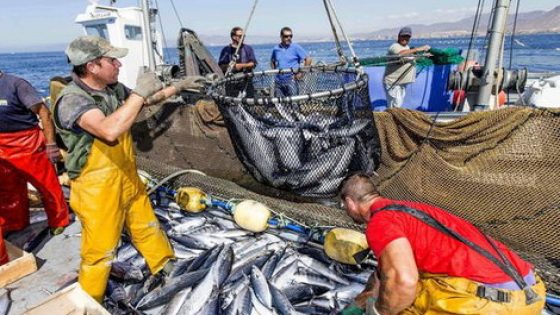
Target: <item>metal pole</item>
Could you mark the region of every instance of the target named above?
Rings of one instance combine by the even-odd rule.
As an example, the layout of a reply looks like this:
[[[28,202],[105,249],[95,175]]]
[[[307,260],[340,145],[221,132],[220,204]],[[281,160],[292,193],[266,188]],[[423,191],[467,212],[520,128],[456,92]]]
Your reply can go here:
[[[479,93],[475,104],[473,108],[476,111],[486,110],[489,106],[489,101],[494,83],[497,58],[499,57],[503,42],[506,22],[511,0],[497,0],[492,21],[492,25],[489,31],[490,38],[484,68],[484,72],[481,77]]]
[[[148,62],[148,66],[150,71],[155,71],[155,60],[154,47],[154,43],[152,35],[152,29],[150,20],[151,20],[149,4],[149,0],[142,0],[142,6],[144,26],[144,35],[146,39],[147,45]]]

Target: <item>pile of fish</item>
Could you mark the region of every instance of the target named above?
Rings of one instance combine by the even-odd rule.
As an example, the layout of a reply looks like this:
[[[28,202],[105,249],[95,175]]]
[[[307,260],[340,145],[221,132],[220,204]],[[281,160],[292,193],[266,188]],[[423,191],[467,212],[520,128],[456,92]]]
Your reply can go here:
[[[217,209],[210,209],[200,214],[191,214],[172,207],[156,207],[155,211],[174,248],[177,259],[170,275],[150,275],[144,260],[124,234],[113,265],[104,303],[107,309],[114,314],[335,314],[349,304],[363,289],[373,267],[364,268],[336,263],[326,256],[321,248],[301,235],[277,229],[266,233],[252,233],[240,228],[232,221],[230,215]]]
[[[11,305],[11,300],[9,294],[10,294],[9,291],[3,288],[1,288],[0,291],[0,315],[7,315]]]

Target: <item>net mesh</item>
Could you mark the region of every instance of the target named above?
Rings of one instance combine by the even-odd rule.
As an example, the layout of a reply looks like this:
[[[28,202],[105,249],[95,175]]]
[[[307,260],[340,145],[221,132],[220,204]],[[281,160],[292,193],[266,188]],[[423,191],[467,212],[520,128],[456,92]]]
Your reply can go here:
[[[361,227],[353,222],[346,214],[343,210],[315,203],[293,202],[259,194],[242,187],[231,181],[215,177],[202,175],[194,173],[188,173],[177,177],[169,182],[169,186],[176,189],[182,186],[191,186],[198,187],[207,193],[215,197],[227,200],[234,199],[249,199],[258,201],[265,204],[276,212],[295,219],[304,223],[309,226],[336,226],[350,228],[359,230]],[[180,170],[179,168],[161,163],[156,160],[138,157],[138,167],[158,179],[161,179]]]
[[[556,223],[560,220],[560,190],[558,183],[560,172],[558,152],[560,152],[560,112],[523,108],[508,108],[489,112],[474,113],[452,122],[434,124],[431,118],[419,112],[397,109],[372,114],[382,154],[377,171],[381,193],[390,198],[421,201],[436,205],[472,222],[490,235],[504,243],[535,265],[547,285],[549,292],[560,293],[560,233]],[[260,201],[277,211],[311,225],[328,225],[358,229],[364,228],[353,223],[342,210],[313,203],[299,203],[283,200],[284,195],[267,192],[269,196],[253,193],[266,185],[240,183],[252,190],[243,188],[232,182],[245,182],[241,165],[236,158],[223,123],[217,125],[213,118],[217,112],[204,110],[202,103],[168,113],[164,111],[150,120],[158,119],[159,123],[152,127],[144,122],[136,125],[137,150],[141,156],[138,161],[139,168],[147,171],[160,179],[176,171],[180,168],[197,168],[229,179],[193,174],[182,175],[172,183],[176,186],[187,185],[199,187],[211,194],[224,198],[245,198]],[[163,124],[170,129],[159,130]]]
[[[521,108],[509,108],[489,112],[473,113],[461,119],[448,123],[433,123],[429,117],[419,112],[397,109],[375,114],[374,119],[379,135],[382,152],[378,178],[381,193],[390,198],[427,202],[443,208],[473,223],[493,237],[503,242],[537,267],[539,273],[545,280],[550,291],[560,293],[560,231],[556,224],[560,219],[560,188],[557,183],[560,173],[559,153],[560,147],[560,112]]]
[[[303,196],[321,198],[334,196],[341,181],[350,171],[360,170],[373,170],[375,166],[376,138],[372,122],[366,76],[346,67],[313,66],[294,70],[270,71],[237,74],[217,81],[211,94],[217,102],[223,116],[238,157],[256,180],[267,185]]]

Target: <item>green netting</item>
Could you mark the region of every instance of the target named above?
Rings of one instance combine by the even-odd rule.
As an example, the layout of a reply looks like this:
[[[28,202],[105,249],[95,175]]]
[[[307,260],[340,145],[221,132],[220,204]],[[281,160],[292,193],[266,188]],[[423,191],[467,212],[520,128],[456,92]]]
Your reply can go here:
[[[458,64],[464,61],[464,59],[461,55],[461,50],[453,47],[440,49],[436,48],[430,48],[429,53],[433,55],[429,57],[421,57],[416,59],[416,65],[419,67],[424,67],[428,66],[437,65]],[[385,66],[390,63],[395,62],[399,62],[401,60],[385,56],[377,56],[375,57],[370,57],[361,59],[360,62],[363,66]]]

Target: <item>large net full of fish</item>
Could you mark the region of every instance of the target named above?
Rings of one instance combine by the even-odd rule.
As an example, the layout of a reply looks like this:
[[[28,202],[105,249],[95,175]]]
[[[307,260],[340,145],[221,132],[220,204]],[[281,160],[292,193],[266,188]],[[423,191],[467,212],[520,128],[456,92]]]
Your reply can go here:
[[[336,66],[314,66],[297,69],[277,70],[236,74],[225,77],[214,84],[211,94],[218,104],[224,118],[238,157],[256,180],[267,185],[304,196],[322,198],[333,196],[344,177],[350,172],[358,170],[372,171],[375,167],[376,137],[372,122],[366,76],[352,68]],[[279,76],[288,77],[289,83],[279,83]]]
[[[114,260],[104,303],[112,314],[261,314],[337,314],[362,291],[372,270],[372,266],[368,269],[336,263],[329,259],[321,249],[300,235],[276,230],[266,233],[253,233],[240,229],[231,219],[230,215],[214,208],[198,214],[188,214],[159,197],[155,207],[155,212],[173,247],[177,258],[172,272],[167,276],[150,276],[144,260],[125,235]]]

